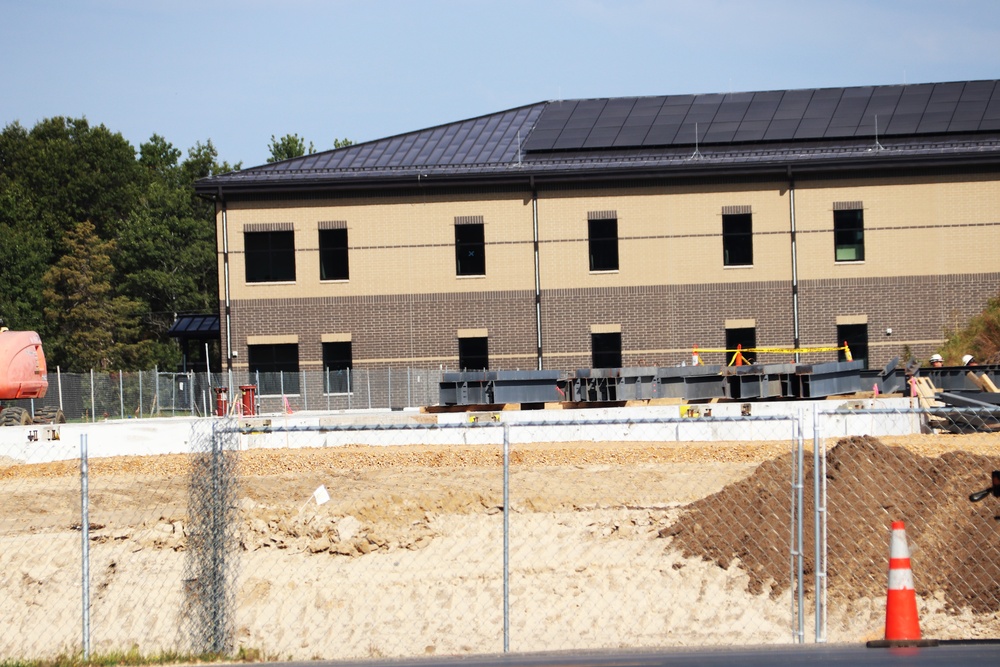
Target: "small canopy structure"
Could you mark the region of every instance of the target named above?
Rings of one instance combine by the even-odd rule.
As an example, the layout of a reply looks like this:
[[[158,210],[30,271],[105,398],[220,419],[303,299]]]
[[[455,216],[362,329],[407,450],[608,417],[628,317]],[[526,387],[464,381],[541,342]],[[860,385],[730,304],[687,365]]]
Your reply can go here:
[[[202,342],[215,341],[219,340],[220,332],[220,325],[219,316],[215,314],[186,314],[176,316],[173,323],[168,331],[168,336],[179,339],[182,351],[182,371],[187,372],[189,345],[191,341]]]

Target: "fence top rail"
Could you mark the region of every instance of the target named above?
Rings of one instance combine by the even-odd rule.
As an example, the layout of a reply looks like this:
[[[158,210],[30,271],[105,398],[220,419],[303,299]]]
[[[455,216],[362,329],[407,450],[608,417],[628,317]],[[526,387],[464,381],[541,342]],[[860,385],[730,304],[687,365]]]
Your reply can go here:
[[[901,408],[889,408],[863,407],[851,408],[841,407],[830,410],[818,410],[819,415],[834,415],[855,414],[879,416],[890,415],[948,415],[955,414],[1000,416],[1000,405],[995,406],[975,406],[971,407],[945,406]]]
[[[420,423],[405,424],[395,423],[373,424],[278,425],[264,425],[244,424],[236,426],[221,425],[214,431],[218,433],[260,434],[271,433],[304,432],[399,431],[428,431],[454,429],[513,427],[564,427],[568,425],[594,426],[607,425],[638,425],[716,423],[730,422],[735,423],[751,421],[758,422],[794,422],[799,418],[795,415],[782,415],[695,417],[614,418],[517,421],[497,421],[491,420],[438,423],[434,424]]]

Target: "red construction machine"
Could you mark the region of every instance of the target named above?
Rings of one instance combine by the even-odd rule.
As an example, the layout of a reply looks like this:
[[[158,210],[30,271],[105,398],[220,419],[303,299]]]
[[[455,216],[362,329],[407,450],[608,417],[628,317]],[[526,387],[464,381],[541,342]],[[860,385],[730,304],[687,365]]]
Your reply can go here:
[[[54,406],[40,407],[33,415],[25,408],[7,404],[7,401],[23,399],[42,399],[46,394],[48,387],[46,362],[39,335],[32,331],[10,331],[0,325],[0,409],[0,425],[23,425],[53,423],[65,423],[65,418],[61,410]]]

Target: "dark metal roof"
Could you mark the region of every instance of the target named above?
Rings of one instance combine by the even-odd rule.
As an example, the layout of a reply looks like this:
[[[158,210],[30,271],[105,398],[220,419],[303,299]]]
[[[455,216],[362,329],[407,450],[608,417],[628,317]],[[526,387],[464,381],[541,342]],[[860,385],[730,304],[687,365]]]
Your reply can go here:
[[[168,336],[179,338],[212,340],[218,338],[220,333],[220,321],[218,315],[198,314],[191,315],[178,315],[168,331]]]
[[[697,173],[809,165],[855,165],[879,156],[881,166],[932,159],[937,163],[968,160],[997,162],[1000,157],[1000,80],[815,89],[718,94],[609,98],[543,102],[378,140],[204,179],[195,185],[200,193],[286,189],[381,186],[402,182],[494,181],[528,176],[571,177],[612,173]]]

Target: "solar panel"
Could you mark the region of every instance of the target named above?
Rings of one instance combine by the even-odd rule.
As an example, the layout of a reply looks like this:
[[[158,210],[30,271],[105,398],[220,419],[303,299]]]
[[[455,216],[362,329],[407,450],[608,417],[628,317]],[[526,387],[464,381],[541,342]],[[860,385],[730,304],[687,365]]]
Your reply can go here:
[[[736,121],[728,122],[717,122],[709,124],[700,140],[706,143],[718,143],[731,142],[739,129],[740,123]]]
[[[644,145],[646,137],[649,131],[649,126],[627,126],[622,128],[613,142],[612,145],[616,147],[631,147]]]
[[[774,120],[793,120],[797,122],[802,116],[812,97],[813,90],[796,90],[794,91],[786,91],[782,97],[779,105],[774,115]],[[790,133],[787,138],[792,138]]]
[[[672,145],[681,125],[679,122],[672,124],[654,124],[646,135],[642,146],[661,146]]]
[[[744,121],[769,121],[773,118],[781,100],[781,93],[759,93],[754,96],[744,115]]]
[[[738,130],[732,139],[737,142],[753,142],[763,140],[769,125],[769,120],[744,120],[739,126]]]

